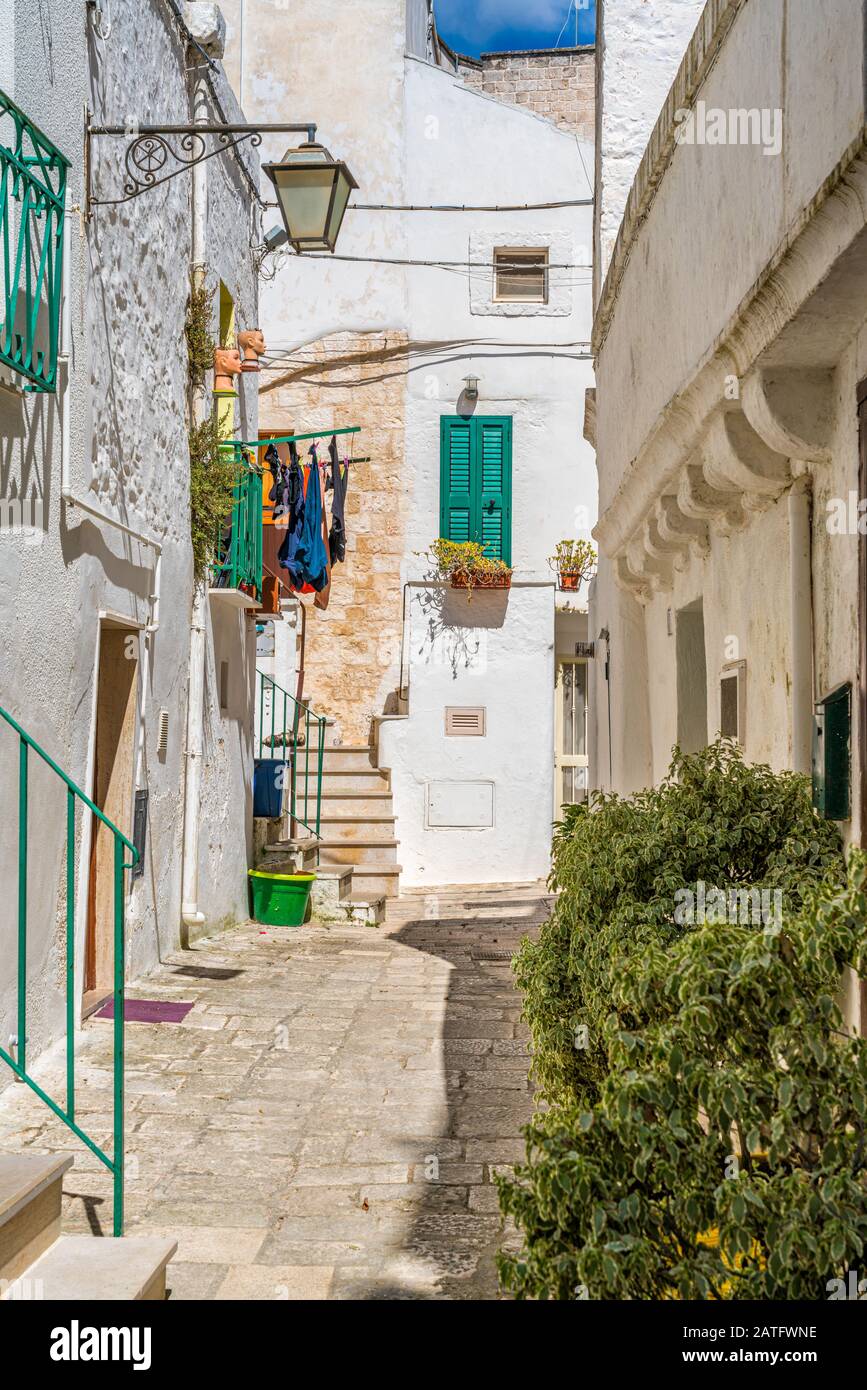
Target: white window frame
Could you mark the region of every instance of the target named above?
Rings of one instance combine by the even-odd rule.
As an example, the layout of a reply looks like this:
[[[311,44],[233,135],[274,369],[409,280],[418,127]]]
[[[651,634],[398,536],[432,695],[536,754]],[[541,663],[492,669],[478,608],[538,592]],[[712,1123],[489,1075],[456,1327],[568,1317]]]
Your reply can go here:
[[[498,304],[547,305],[549,298],[549,277],[550,248],[546,246],[531,246],[521,247],[499,246],[494,248],[493,257],[494,292],[492,301]],[[518,296],[500,293],[500,274],[520,274],[520,260],[531,257],[537,258],[537,264],[528,264],[527,270],[541,270],[543,287],[541,294]],[[499,261],[504,260],[507,264],[500,266]]]
[[[468,276],[470,313],[475,316],[490,316],[504,318],[537,317],[569,317],[573,312],[573,285],[576,281],[575,274],[567,268],[577,260],[574,233],[536,223],[523,227],[471,231],[468,237],[468,258],[472,266],[490,266],[489,272],[477,269]],[[536,300],[501,300],[496,297],[495,254],[512,250],[538,253],[546,248],[548,253],[547,298],[544,302]]]
[[[741,747],[745,747],[746,735],[746,670],[747,664],[745,659],[725,663],[721,668],[719,681],[718,732],[722,732],[722,690],[723,680],[737,679],[737,731],[736,740]]]

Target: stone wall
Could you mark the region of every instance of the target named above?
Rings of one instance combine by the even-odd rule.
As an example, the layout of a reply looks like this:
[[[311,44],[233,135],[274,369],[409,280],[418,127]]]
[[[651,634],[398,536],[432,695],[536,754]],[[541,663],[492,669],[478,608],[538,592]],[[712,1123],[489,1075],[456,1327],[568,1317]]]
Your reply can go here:
[[[595,137],[595,48],[588,46],[556,50],[535,50],[482,54],[479,60],[456,55],[457,75],[468,85],[500,101],[521,106],[590,141]]]
[[[404,384],[407,338],[405,333],[336,334],[298,350],[289,369],[277,367],[261,377],[260,430],[287,433],[325,426],[326,434],[319,456],[327,459],[327,431],[360,424],[361,433],[339,439],[340,448],[370,461],[351,466],[346,508],[348,542],[345,562],[334,567],[329,608],[322,613],[309,599],[305,659],[305,693],[316,711],[333,717],[343,743],[368,743],[373,715],[392,709],[399,676],[402,617],[401,561],[404,554],[408,497],[404,474]]]

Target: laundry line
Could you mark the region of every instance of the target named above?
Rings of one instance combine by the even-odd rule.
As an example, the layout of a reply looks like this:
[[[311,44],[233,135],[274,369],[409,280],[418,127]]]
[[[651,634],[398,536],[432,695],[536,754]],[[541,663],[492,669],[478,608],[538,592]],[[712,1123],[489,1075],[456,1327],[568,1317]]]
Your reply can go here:
[[[270,444],[286,444],[304,441],[310,439],[323,439],[338,436],[359,433],[362,427],[357,426],[334,429],[328,428],[306,433],[283,436],[268,437],[254,441],[232,441],[238,447],[254,449],[265,448]]]

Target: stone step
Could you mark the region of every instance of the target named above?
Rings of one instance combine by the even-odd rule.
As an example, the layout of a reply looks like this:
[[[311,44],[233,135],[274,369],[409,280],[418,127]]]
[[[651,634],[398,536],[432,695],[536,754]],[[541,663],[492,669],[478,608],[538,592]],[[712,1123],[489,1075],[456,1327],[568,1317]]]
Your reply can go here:
[[[390,775],[374,767],[334,770],[324,766],[322,777],[322,796],[346,792],[362,794],[390,793]],[[306,781],[308,793],[311,797],[316,795],[317,779],[314,770],[307,775],[302,764],[299,768],[296,784],[296,796],[303,797]]]
[[[362,900],[370,900],[379,898],[394,899],[398,898],[401,866],[397,864],[384,864],[365,862],[353,865],[353,897]]]
[[[166,1267],[178,1248],[175,1241],[159,1237],[128,1237],[62,1236],[33,1263],[19,1279],[11,1283],[0,1297],[0,1301],[38,1297],[44,1300],[85,1302],[94,1301],[154,1301],[166,1299]]]
[[[387,790],[368,793],[362,792],[335,792],[326,794],[323,788],[321,807],[321,816],[336,817],[379,817],[393,815],[393,801],[391,792]]]
[[[320,864],[316,871],[317,876],[311,891],[312,912],[315,918],[320,912],[328,911],[351,900],[353,865]]]
[[[371,770],[378,771],[376,764],[376,750],[368,745],[334,745],[325,747],[324,753],[323,766],[330,771],[365,770]]]
[[[317,867],[319,841],[314,837],[304,840],[279,840],[265,845],[256,866],[264,871],[275,873],[290,873],[313,872]]]
[[[351,841],[332,837],[327,839],[323,837],[320,843],[320,864],[393,864],[397,862],[397,851],[398,841],[393,838],[377,840],[368,838]],[[358,896],[366,899],[371,895],[359,892]],[[355,879],[352,886],[355,893]]]
[[[337,840],[355,843],[378,843],[394,840],[395,817],[391,815],[373,816],[369,815],[355,816],[332,815],[323,808],[320,824],[322,842]]]
[[[0,1157],[0,1282],[15,1280],[58,1239],[60,1232],[63,1176],[74,1162],[72,1155],[27,1155],[11,1154]]]

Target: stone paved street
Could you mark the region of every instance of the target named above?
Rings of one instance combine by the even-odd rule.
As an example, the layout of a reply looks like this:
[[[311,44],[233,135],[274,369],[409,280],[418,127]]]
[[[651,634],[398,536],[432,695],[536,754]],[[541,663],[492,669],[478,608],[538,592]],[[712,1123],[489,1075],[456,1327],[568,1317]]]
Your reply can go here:
[[[527,1049],[508,959],[524,933],[542,921],[547,903],[539,890],[477,891],[463,888],[391,902],[387,925],[378,929],[311,926],[294,931],[247,924],[177,955],[129,991],[133,997],[195,1001],[183,1024],[130,1024],[127,1028],[127,1233],[166,1233],[180,1242],[168,1279],[173,1299],[496,1299],[495,1252],[504,1239],[492,1174],[523,1156],[519,1128],[531,1115]],[[105,1171],[22,1084],[0,1095],[0,1151],[75,1152],[65,1185],[64,1230],[111,1232],[111,1186]],[[91,1019],[78,1037],[79,1123],[98,1143],[111,1146],[111,1023]],[[65,1060],[59,1052],[40,1064],[36,1079],[61,1099]]]

